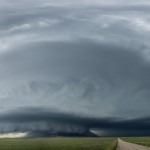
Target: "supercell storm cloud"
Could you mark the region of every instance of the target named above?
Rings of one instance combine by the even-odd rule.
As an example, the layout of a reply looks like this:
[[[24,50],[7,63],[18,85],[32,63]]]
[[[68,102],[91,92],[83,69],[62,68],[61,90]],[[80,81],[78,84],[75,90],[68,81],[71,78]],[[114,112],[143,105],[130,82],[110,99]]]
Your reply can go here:
[[[24,1],[16,0],[1,0],[0,11],[0,110],[0,130],[2,133],[9,132],[33,132],[35,135],[39,133],[50,134],[55,134],[59,133],[69,135],[86,135],[87,132],[92,130],[101,136],[124,135],[150,135],[150,108],[150,45],[149,41],[150,37],[150,2],[147,0],[140,1],[140,0],[127,1],[119,0],[109,0],[105,2],[101,0],[36,0],[28,0]]]

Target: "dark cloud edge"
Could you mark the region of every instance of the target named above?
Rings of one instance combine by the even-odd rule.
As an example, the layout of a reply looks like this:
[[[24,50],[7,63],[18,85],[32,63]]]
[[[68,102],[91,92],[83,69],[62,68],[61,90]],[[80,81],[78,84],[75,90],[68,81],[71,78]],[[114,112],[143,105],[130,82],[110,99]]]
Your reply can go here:
[[[54,134],[61,135],[80,135],[80,136],[84,135],[86,136],[93,129],[98,131],[96,132],[103,131],[105,132],[100,136],[149,136],[150,134],[150,116],[146,117],[133,119],[129,119],[110,117],[106,117],[100,118],[92,117],[78,116],[78,115],[61,112],[56,111],[43,108],[35,108],[31,107],[33,108],[22,108],[17,110],[11,111],[8,113],[2,115],[1,113],[0,118],[1,133],[16,132],[27,132],[34,133],[34,135],[38,135],[42,133],[44,135],[49,135],[49,136]],[[45,128],[39,127],[43,125],[44,125],[46,124]]]

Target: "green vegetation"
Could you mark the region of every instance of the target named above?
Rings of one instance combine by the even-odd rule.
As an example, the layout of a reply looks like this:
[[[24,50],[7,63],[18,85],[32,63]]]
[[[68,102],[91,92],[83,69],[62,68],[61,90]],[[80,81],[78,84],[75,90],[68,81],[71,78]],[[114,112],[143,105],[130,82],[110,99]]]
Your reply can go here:
[[[117,139],[115,138],[69,138],[57,137],[55,138],[42,138],[24,139],[0,139],[0,150],[115,150],[116,142],[117,144]]]
[[[150,148],[150,137],[127,137],[125,138],[120,138],[123,140],[129,142],[138,144],[146,146],[149,146]]]

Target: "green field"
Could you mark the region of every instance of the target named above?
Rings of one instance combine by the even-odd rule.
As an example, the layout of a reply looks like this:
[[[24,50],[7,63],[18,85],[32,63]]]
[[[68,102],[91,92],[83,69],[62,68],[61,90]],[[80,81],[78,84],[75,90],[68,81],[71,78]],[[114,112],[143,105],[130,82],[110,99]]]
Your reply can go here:
[[[150,148],[150,137],[127,137],[125,138],[120,138],[123,140],[129,142],[138,144],[146,146],[149,146]]]
[[[115,138],[65,138],[61,137],[59,138],[42,138],[24,139],[0,139],[0,150],[115,150],[116,142],[117,144],[117,139]]]

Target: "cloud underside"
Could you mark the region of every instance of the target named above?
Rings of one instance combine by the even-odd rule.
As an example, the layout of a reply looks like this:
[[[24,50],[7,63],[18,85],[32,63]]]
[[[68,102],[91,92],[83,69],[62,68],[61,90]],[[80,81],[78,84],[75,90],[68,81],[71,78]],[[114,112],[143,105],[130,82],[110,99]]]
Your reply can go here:
[[[56,112],[53,110],[47,110],[44,108],[22,108],[21,110],[11,111],[13,112],[9,113],[0,116],[0,121],[1,133],[20,132],[24,132],[31,133],[27,136],[42,136],[63,135],[70,135],[83,136],[87,136],[89,132],[93,132],[95,134],[99,136],[129,136],[138,135],[136,136],[148,135],[150,134],[149,130],[150,130],[149,126],[150,126],[149,120],[150,118],[149,117],[145,118],[131,119],[125,120],[121,118],[98,118],[79,116],[72,114],[68,114],[60,112]]]

